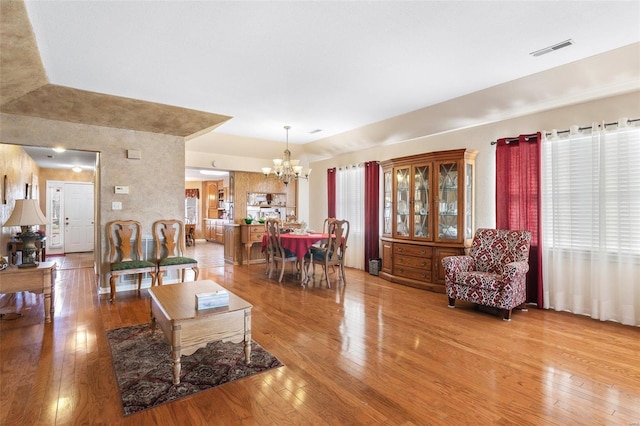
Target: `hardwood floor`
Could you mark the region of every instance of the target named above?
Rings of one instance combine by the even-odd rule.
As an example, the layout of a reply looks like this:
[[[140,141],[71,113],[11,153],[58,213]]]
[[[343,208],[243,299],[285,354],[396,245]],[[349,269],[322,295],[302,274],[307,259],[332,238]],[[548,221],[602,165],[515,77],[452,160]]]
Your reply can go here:
[[[515,311],[511,323],[462,303],[455,309],[447,308],[447,296],[393,284],[360,271],[347,269],[347,285],[300,287],[296,278],[286,274],[282,284],[266,279],[263,265],[232,267],[219,262],[221,246],[199,241],[190,253],[201,262],[201,279],[213,279],[253,304],[252,338],[281,360],[286,366],[123,418],[104,330],[148,322],[149,292],[120,292],[114,305],[108,302],[108,295],[97,296],[92,268],[63,269],[57,273],[54,323],[44,324],[42,296],[26,293],[0,296],[0,312],[22,311],[22,318],[0,321],[0,425],[144,424],[192,424],[324,425],[335,424],[404,425],[508,424],[527,425],[640,425],[640,329],[564,313],[532,309],[527,312]]]

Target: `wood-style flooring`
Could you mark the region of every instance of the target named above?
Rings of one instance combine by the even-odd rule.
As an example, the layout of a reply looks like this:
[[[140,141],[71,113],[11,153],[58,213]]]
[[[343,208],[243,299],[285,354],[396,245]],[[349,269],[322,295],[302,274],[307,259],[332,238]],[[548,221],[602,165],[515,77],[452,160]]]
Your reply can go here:
[[[360,271],[347,269],[347,283],[327,289],[324,282],[303,289],[295,277],[286,274],[283,283],[265,278],[264,265],[238,266],[223,265],[220,245],[199,241],[189,252],[201,262],[201,278],[214,280],[253,304],[252,338],[280,359],[286,366],[123,418],[105,330],[149,321],[148,290],[121,292],[113,305],[106,295],[98,295],[92,268],[85,266],[91,254],[65,256],[60,262],[78,266],[59,270],[55,288],[55,313],[52,324],[44,324],[42,296],[29,293],[0,295],[0,312],[22,312],[22,318],[0,321],[0,425],[74,425],[78,424],[135,425],[515,425],[640,425],[640,329],[570,314],[535,309],[514,312],[511,323],[459,301],[457,309],[448,309],[445,295],[393,284]]]

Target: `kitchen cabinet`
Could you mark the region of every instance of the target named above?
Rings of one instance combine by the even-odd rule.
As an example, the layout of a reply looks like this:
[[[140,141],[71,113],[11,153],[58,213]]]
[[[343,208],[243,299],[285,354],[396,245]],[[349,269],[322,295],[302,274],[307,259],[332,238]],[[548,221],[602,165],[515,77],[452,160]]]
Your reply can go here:
[[[205,190],[206,212],[206,217],[210,219],[218,218],[218,207],[217,203],[218,195],[218,181],[206,181],[205,184]]]
[[[212,219],[204,219],[204,227],[203,225],[204,232],[204,236],[207,241],[213,241],[215,237],[215,226]]]
[[[381,242],[382,252],[382,265],[380,276],[393,282],[444,293],[444,276],[441,264],[442,257],[461,254],[471,245],[474,229],[474,201],[475,159],[477,152],[464,149],[428,153],[388,160],[381,163],[383,174],[383,208],[382,215],[383,221]]]
[[[230,202],[230,193],[229,188],[223,186],[224,181],[221,180],[217,181],[205,181],[204,186],[205,190],[204,199],[206,211],[206,218],[213,219],[222,219],[226,217],[225,214]]]
[[[226,223],[224,226],[224,257],[225,263],[236,265],[239,265],[242,259],[242,254],[243,250],[241,242],[240,229],[240,225],[231,223]]]
[[[224,226],[227,220],[221,219],[204,219],[204,231],[205,239],[208,241],[224,244]]]

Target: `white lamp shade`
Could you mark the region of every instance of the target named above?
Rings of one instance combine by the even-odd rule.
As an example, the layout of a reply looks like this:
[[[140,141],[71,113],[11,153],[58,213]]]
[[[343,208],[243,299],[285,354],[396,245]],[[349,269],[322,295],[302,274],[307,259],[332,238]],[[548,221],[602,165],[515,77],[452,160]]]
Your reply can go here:
[[[2,225],[6,227],[13,226],[22,226],[45,225],[48,223],[47,219],[41,211],[37,200],[33,199],[18,199],[16,202],[15,207],[9,219]]]

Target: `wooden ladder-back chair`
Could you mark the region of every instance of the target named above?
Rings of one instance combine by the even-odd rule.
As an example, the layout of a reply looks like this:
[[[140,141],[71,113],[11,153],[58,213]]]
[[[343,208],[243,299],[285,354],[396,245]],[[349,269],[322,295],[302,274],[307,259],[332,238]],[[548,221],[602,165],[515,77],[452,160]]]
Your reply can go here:
[[[184,256],[185,248],[185,230],[184,223],[179,220],[171,219],[169,220],[161,220],[154,222],[152,231],[156,246],[157,272],[157,281],[159,285],[163,284],[162,279],[165,271],[172,270],[181,270],[181,281],[184,282],[186,273],[186,269],[191,268],[195,274],[194,282],[198,280],[199,272],[198,263],[195,259]]]
[[[313,244],[310,249],[312,251],[316,250],[318,248],[322,249],[325,248],[328,242],[328,239],[323,239]],[[323,235],[324,234],[328,233],[328,229],[331,222],[336,220],[336,218],[329,217],[324,219],[322,231]]]
[[[267,243],[264,249],[265,259],[265,274],[270,274],[272,266],[273,258],[273,246],[271,242],[270,233],[270,227],[274,226],[274,222],[280,222],[280,219],[274,218],[267,218],[264,223],[264,230],[267,235]]]
[[[322,265],[324,272],[324,276],[327,282],[327,287],[331,288],[329,277],[329,266],[339,266],[339,275],[338,279],[342,278],[343,282],[346,284],[344,265],[350,226],[349,221],[333,219],[328,221],[328,230],[327,228],[328,238],[325,248],[316,248],[305,256],[304,262],[305,272],[308,282],[309,278],[308,270],[311,263],[313,266],[313,274],[315,277],[315,264]]]
[[[116,281],[119,276],[138,274],[138,291],[140,290],[143,273],[149,273],[152,279],[151,285],[155,285],[156,275],[156,264],[142,259],[141,224],[133,220],[119,220],[107,223],[106,228],[108,234],[109,248],[110,278],[110,300],[115,302],[116,294]]]
[[[186,246],[195,246],[195,224],[185,224],[185,240]]]
[[[267,227],[268,241],[266,251],[270,259],[269,278],[271,278],[272,272],[276,268],[278,261],[280,264],[280,271],[279,282],[283,280],[285,266],[288,262],[292,263],[292,273],[293,271],[293,265],[299,263],[296,254],[283,247],[282,244],[280,235],[282,230],[280,221],[277,219],[269,219],[265,222]]]

